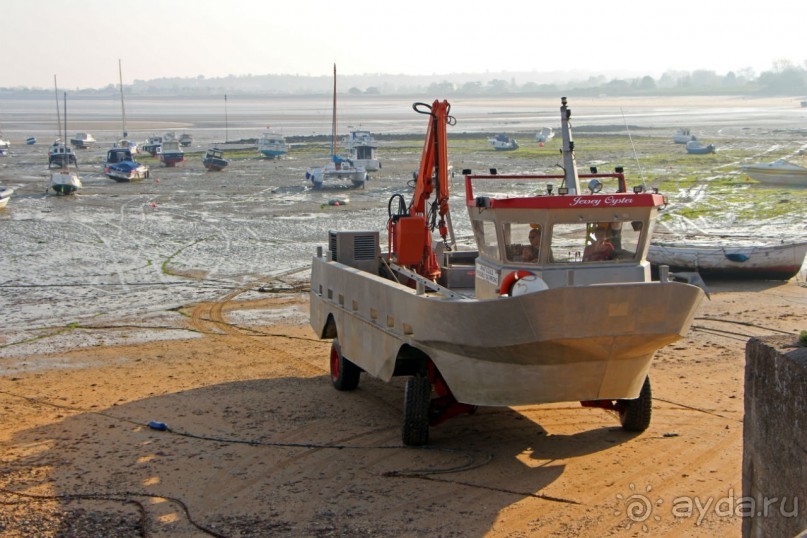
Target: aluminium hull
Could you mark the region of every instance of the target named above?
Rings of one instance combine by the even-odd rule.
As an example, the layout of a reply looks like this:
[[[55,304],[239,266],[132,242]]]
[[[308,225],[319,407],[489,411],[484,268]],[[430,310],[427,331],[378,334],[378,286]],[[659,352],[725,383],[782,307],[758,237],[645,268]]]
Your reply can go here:
[[[328,320],[332,318],[344,356],[375,377],[389,381],[393,375],[399,350],[414,347],[429,355],[459,402],[475,405],[501,406],[638,397],[655,351],[685,335],[704,292],[689,284],[649,282],[556,288],[514,297],[487,299],[451,299],[435,294],[419,295],[409,287],[339,263],[314,257],[312,268],[310,312],[312,329],[325,337]]]

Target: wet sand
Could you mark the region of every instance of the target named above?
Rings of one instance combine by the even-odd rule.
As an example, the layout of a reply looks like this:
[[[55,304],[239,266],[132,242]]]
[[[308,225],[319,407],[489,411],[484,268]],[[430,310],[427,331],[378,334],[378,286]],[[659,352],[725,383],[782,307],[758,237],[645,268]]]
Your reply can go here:
[[[101,176],[98,148],[80,157],[85,188],[76,197],[47,196],[40,147],[25,148],[0,164],[0,182],[19,188],[7,209],[0,212],[0,236],[6,248],[0,274],[5,332],[0,338],[0,386],[2,462],[0,532],[9,536],[103,535],[108,536],[336,536],[604,536],[737,536],[741,519],[710,512],[677,519],[669,510],[673,497],[721,498],[741,493],[744,346],[749,337],[776,334],[798,335],[807,311],[803,273],[789,282],[709,282],[713,299],[704,302],[686,339],[659,351],[653,367],[654,417],[648,432],[627,435],[609,413],[569,404],[481,410],[433,429],[428,449],[401,447],[402,381],[385,384],[365,376],[354,394],[333,391],[327,375],[329,342],[318,340],[307,325],[307,262],[329,228],[383,229],[388,198],[401,189],[417,164],[421,143],[405,142],[380,151],[383,167],[363,191],[334,188],[316,192],[303,182],[305,168],[319,162],[314,154],[271,162],[256,157],[236,161],[225,174],[205,172],[198,153],[176,169],[155,168],[150,181],[119,185]],[[456,153],[454,167],[524,168],[531,165],[516,157],[481,150]],[[628,498],[638,493],[651,500],[653,514],[641,521],[630,517]],[[799,216],[766,224],[777,232],[803,233]],[[733,139],[735,144],[759,144],[761,156],[782,139]],[[458,209],[454,219],[460,235],[468,235]],[[348,197],[347,206],[329,206],[329,198]],[[169,431],[148,428],[151,421],[168,424]],[[611,156],[580,151],[589,160]],[[795,134],[788,141],[794,151],[800,142]],[[676,197],[683,204],[693,190]],[[453,192],[461,197],[459,178]]]

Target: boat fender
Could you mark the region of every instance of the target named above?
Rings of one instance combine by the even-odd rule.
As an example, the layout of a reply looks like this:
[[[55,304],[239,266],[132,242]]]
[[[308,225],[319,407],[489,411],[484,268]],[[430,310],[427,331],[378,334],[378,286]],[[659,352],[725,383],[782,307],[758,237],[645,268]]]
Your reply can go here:
[[[526,293],[548,289],[548,286],[545,281],[530,271],[524,270],[519,270],[508,273],[502,280],[499,289],[500,296],[511,296],[522,295]]]

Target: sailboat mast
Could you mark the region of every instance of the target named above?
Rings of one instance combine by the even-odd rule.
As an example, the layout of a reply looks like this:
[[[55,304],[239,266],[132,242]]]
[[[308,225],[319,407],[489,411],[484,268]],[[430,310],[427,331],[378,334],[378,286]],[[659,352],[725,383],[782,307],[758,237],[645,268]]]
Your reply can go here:
[[[63,95],[64,117],[64,135],[65,145],[67,142],[67,110],[66,97],[66,93],[65,91]]]
[[[335,143],[336,139],[337,122],[336,117],[336,66],[334,63],[333,70],[333,93],[332,116],[332,156],[336,155]]]
[[[56,75],[54,75],[54,80],[55,98],[57,113],[57,136],[60,137],[62,136],[62,125],[61,120],[60,109],[58,99],[58,89],[57,84]]]
[[[123,138],[126,138],[128,135],[126,128],[126,120],[124,102],[124,98],[122,78],[122,72],[121,61],[119,58],[119,70],[120,90],[121,102],[122,116]]]
[[[225,143],[227,143],[228,139],[228,121],[227,100],[227,94],[224,95],[225,117]]]

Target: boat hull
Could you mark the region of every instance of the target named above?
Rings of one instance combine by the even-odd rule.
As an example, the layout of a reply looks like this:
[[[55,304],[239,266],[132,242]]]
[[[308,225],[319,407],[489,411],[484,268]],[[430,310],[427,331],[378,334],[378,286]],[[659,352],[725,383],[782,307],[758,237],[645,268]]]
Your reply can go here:
[[[14,189],[8,188],[0,187],[0,209],[5,208],[8,204],[10,198],[14,191]]]
[[[701,247],[678,244],[653,244],[649,246],[647,258],[653,265],[667,265],[674,271],[695,271],[704,276],[731,279],[788,280],[801,270],[807,250],[807,242],[772,245],[734,246],[727,247],[705,246]]]
[[[312,328],[322,337],[337,336],[344,356],[375,377],[388,381],[401,366],[396,363],[413,348],[425,353],[433,362],[459,402],[474,405],[501,406],[638,397],[655,351],[685,335],[704,292],[690,284],[649,282],[556,288],[519,296],[490,299],[456,298],[417,293],[414,289],[361,270],[322,258],[313,258],[310,315]]]

